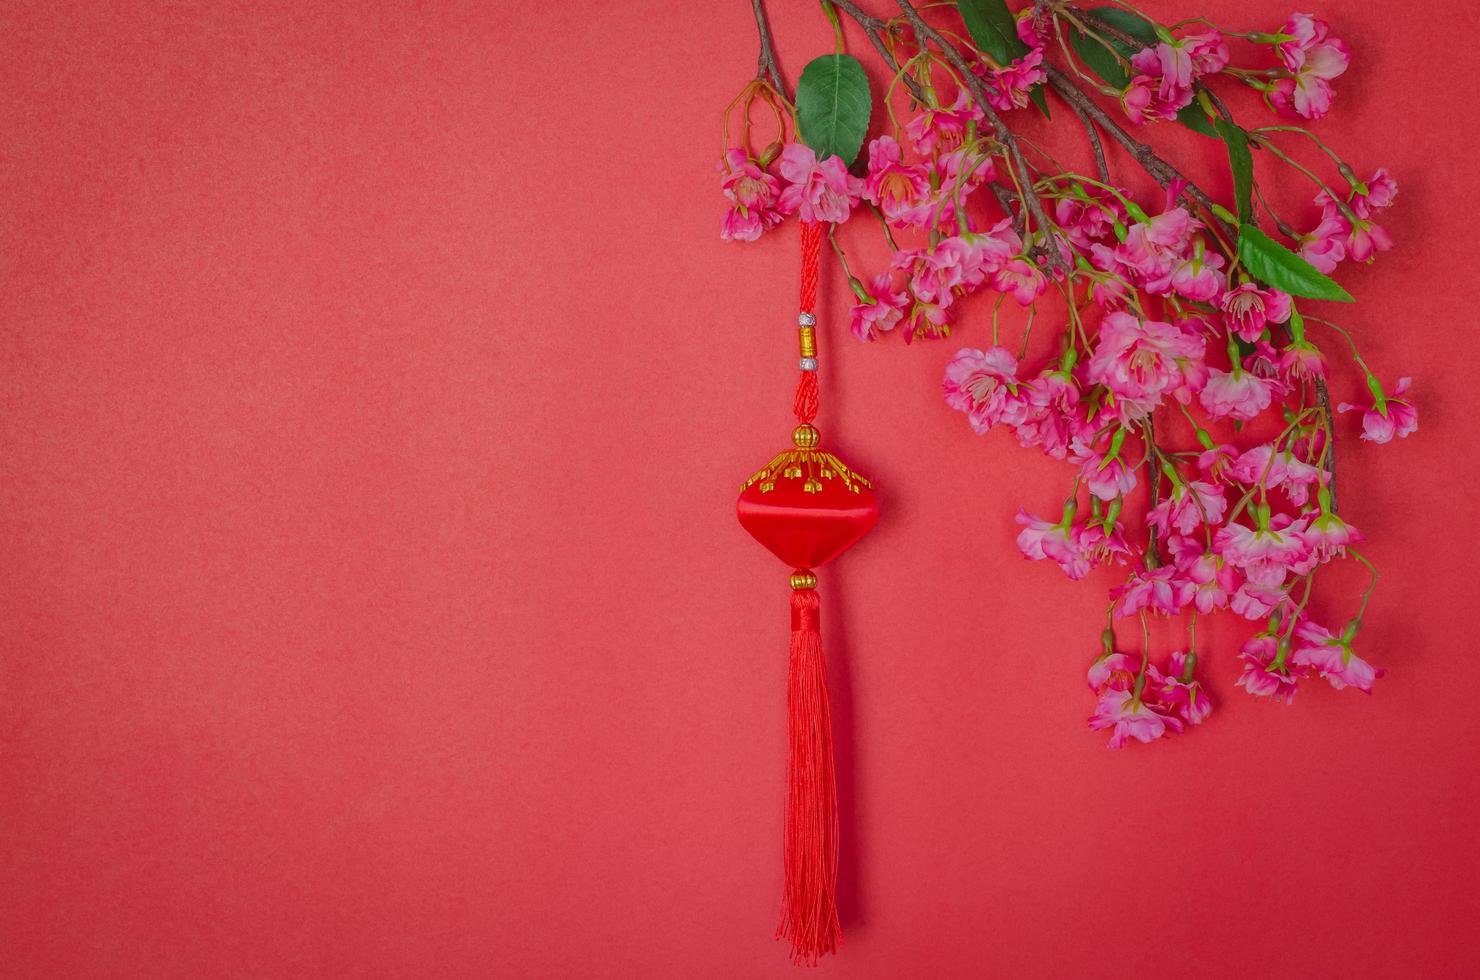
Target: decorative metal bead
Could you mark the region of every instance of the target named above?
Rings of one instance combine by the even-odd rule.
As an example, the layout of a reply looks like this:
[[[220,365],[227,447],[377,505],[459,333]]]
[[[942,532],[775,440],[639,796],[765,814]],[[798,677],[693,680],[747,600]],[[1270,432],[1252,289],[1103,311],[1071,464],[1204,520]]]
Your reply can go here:
[[[809,571],[799,571],[794,573],[790,577],[790,585],[793,590],[799,590],[816,588],[817,580],[815,574]]]
[[[798,317],[798,326],[815,326],[816,322],[816,318],[814,314],[810,313],[800,313]]]
[[[816,448],[820,440],[820,435],[817,429],[810,424],[804,423],[797,426],[792,433],[794,443],[798,449],[808,450]]]
[[[815,357],[803,357],[799,359],[799,368],[803,371],[818,371],[818,359]]]

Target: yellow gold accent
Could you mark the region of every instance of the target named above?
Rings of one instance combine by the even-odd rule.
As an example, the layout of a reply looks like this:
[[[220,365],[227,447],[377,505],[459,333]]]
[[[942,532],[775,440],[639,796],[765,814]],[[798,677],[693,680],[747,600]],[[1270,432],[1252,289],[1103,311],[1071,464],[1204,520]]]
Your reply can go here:
[[[799,449],[808,450],[815,449],[820,441],[820,434],[815,427],[806,423],[797,426],[792,433],[794,443]]]
[[[799,572],[793,573],[790,577],[790,585],[793,590],[798,590],[815,588],[817,581],[817,577],[811,571],[806,572]]]
[[[822,492],[824,480],[839,479],[847,490],[857,493],[865,488],[872,489],[873,485],[868,479],[851,470],[833,454],[813,448],[797,448],[779,454],[743,484],[742,491],[759,482],[762,493],[773,491],[778,477],[789,479],[803,479],[802,491],[809,493]],[[798,431],[811,426],[799,426]]]
[[[799,330],[799,344],[801,357],[816,357],[816,349],[815,328],[811,326],[801,326]]]

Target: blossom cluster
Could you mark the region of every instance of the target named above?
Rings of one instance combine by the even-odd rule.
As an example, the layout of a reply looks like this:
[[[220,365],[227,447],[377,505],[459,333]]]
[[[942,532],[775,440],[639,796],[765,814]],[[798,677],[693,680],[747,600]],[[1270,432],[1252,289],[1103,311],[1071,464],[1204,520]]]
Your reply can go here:
[[[1111,748],[1181,732],[1207,718],[1212,704],[1196,675],[1196,617],[1224,612],[1259,625],[1241,649],[1239,685],[1252,695],[1290,702],[1301,682],[1316,678],[1369,693],[1383,672],[1353,650],[1372,588],[1353,615],[1334,629],[1317,621],[1309,601],[1317,572],[1344,558],[1372,567],[1355,548],[1364,538],[1335,508],[1333,448],[1341,413],[1360,413],[1362,440],[1385,444],[1418,428],[1408,377],[1386,387],[1360,357],[1350,333],[1311,312],[1309,301],[1261,277],[1230,240],[1253,215],[1238,219],[1177,177],[1154,204],[1138,200],[1102,168],[1096,176],[1023,164],[993,124],[1000,114],[1024,109],[1046,80],[1046,43],[1065,26],[1030,9],[1016,19],[1026,53],[1004,64],[968,47],[966,78],[922,44],[900,73],[917,91],[906,118],[870,142],[855,175],[836,156],[821,160],[800,142],[783,142],[773,158],[730,147],[721,166],[728,208],[722,235],[752,241],[789,216],[836,225],[871,212],[890,244],[887,264],[875,274],[855,277],[838,247],[852,292],[851,331],[860,340],[939,338],[972,323],[970,297],[985,289],[1030,310],[1018,351],[1001,342],[995,306],[986,340],[959,349],[944,367],[943,396],[978,435],[997,429],[1069,467],[1068,497],[1057,514],[1019,513],[1018,547],[1027,559],[1052,562],[1073,580],[1107,568],[1121,580],[1111,591],[1103,650],[1088,673],[1096,704],[1089,726],[1111,731]],[[1330,110],[1333,80],[1348,70],[1351,50],[1317,17],[1296,13],[1274,34],[1232,34],[1195,20],[1196,33],[1155,28],[1158,41],[1128,55],[1128,83],[1113,94],[1131,125],[1174,119],[1195,102],[1215,112],[1209,81],[1222,76],[1256,88],[1277,114],[1315,120]],[[1365,180],[1307,129],[1281,125],[1239,131],[1318,184],[1312,230],[1298,233],[1270,214],[1317,279],[1349,260],[1366,264],[1393,242],[1377,220],[1396,199],[1397,182],[1381,168]],[[1178,617],[1188,624],[1189,643],[1158,664],[1149,648],[1130,655],[1115,640],[1116,621],[1152,616]],[[1344,342],[1367,385],[1367,397],[1333,412],[1325,390],[1330,365],[1310,325]],[[1286,133],[1306,136],[1339,166],[1340,191],[1277,149],[1273,138]],[[1229,37],[1271,49],[1277,68],[1232,69]],[[1040,311],[1062,321],[1048,356],[1027,360],[1032,325]],[[941,96],[936,73],[948,75],[955,92]]]

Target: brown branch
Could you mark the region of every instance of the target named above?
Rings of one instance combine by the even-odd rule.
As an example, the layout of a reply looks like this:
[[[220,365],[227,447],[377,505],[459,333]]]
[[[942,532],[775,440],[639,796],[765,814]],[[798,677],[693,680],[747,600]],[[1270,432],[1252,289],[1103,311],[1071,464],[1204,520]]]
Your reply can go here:
[[[888,22],[867,13],[849,0],[831,0],[834,6],[844,11],[858,24],[883,59],[886,65],[897,75],[900,71],[898,63],[887,44],[883,41],[883,35],[890,30]],[[917,104],[926,105],[924,93],[915,79],[906,74],[901,77]]]
[[[1101,141],[1094,123],[1078,104],[1070,102],[1071,108],[1079,118],[1085,129],[1091,145],[1099,179],[1106,184],[1111,183],[1109,171]]]
[[[1075,109],[1087,115],[1124,148],[1139,165],[1164,188],[1174,181],[1184,183],[1183,195],[1206,211],[1228,239],[1236,239],[1236,232],[1213,212],[1214,202],[1210,196],[1173,166],[1161,158],[1146,144],[1139,141],[1121,126],[1063,72],[1055,66],[1047,65],[1046,70],[1050,86]]]
[[[1137,50],[1148,47],[1145,41],[1128,34],[1101,18],[1096,11],[1074,6],[1069,4],[1067,10],[1077,19],[1093,25],[1096,30],[1110,36],[1126,45]]]
[[[751,0],[758,31],[760,45],[756,78],[768,81],[784,97],[788,97],[775,53],[763,5],[763,0]]]
[[[1015,192],[999,183],[995,182],[988,182],[987,186],[996,198],[1006,214],[1012,219],[1014,232],[1021,238],[1025,229],[1026,211],[1020,207],[1014,210],[1013,203],[1020,203],[1020,198]]]
[[[933,42],[962,76],[973,97],[989,122],[998,141],[1004,146],[1010,165],[1018,174],[1024,207],[1043,236],[1043,242],[1034,248],[1047,256],[1050,271],[1061,269],[1066,271],[1072,268],[1072,263],[1062,252],[1053,232],[1053,228],[1033,187],[1033,178],[1015,136],[992,106],[984,88],[958,50],[923,19],[909,0],[898,0],[898,4],[923,42]]]

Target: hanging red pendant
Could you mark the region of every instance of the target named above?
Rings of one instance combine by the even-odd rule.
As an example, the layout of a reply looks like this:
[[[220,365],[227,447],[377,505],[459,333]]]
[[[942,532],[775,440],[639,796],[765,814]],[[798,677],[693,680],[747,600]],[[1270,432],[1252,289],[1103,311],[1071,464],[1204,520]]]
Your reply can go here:
[[[818,450],[819,432],[809,424],[801,424],[792,432],[796,448],[780,454],[747,482],[737,504],[739,523],[757,540],[786,564],[801,570],[814,569],[830,561],[864,536],[877,522],[879,509],[869,482],[852,471],[830,453]]]
[[[777,936],[791,941],[794,961],[814,965],[822,954],[835,952],[842,940],[836,903],[839,837],[831,727],[814,570],[843,552],[874,527],[880,512],[870,483],[820,446],[820,434],[812,424],[818,405],[815,302],[822,228],[814,223],[803,223],[801,312],[799,316],[800,378],[795,401],[794,447],[777,455],[744,484],[736,507],[743,528],[792,569],[791,632],[788,675],[788,774],[784,844],[785,887]]]

